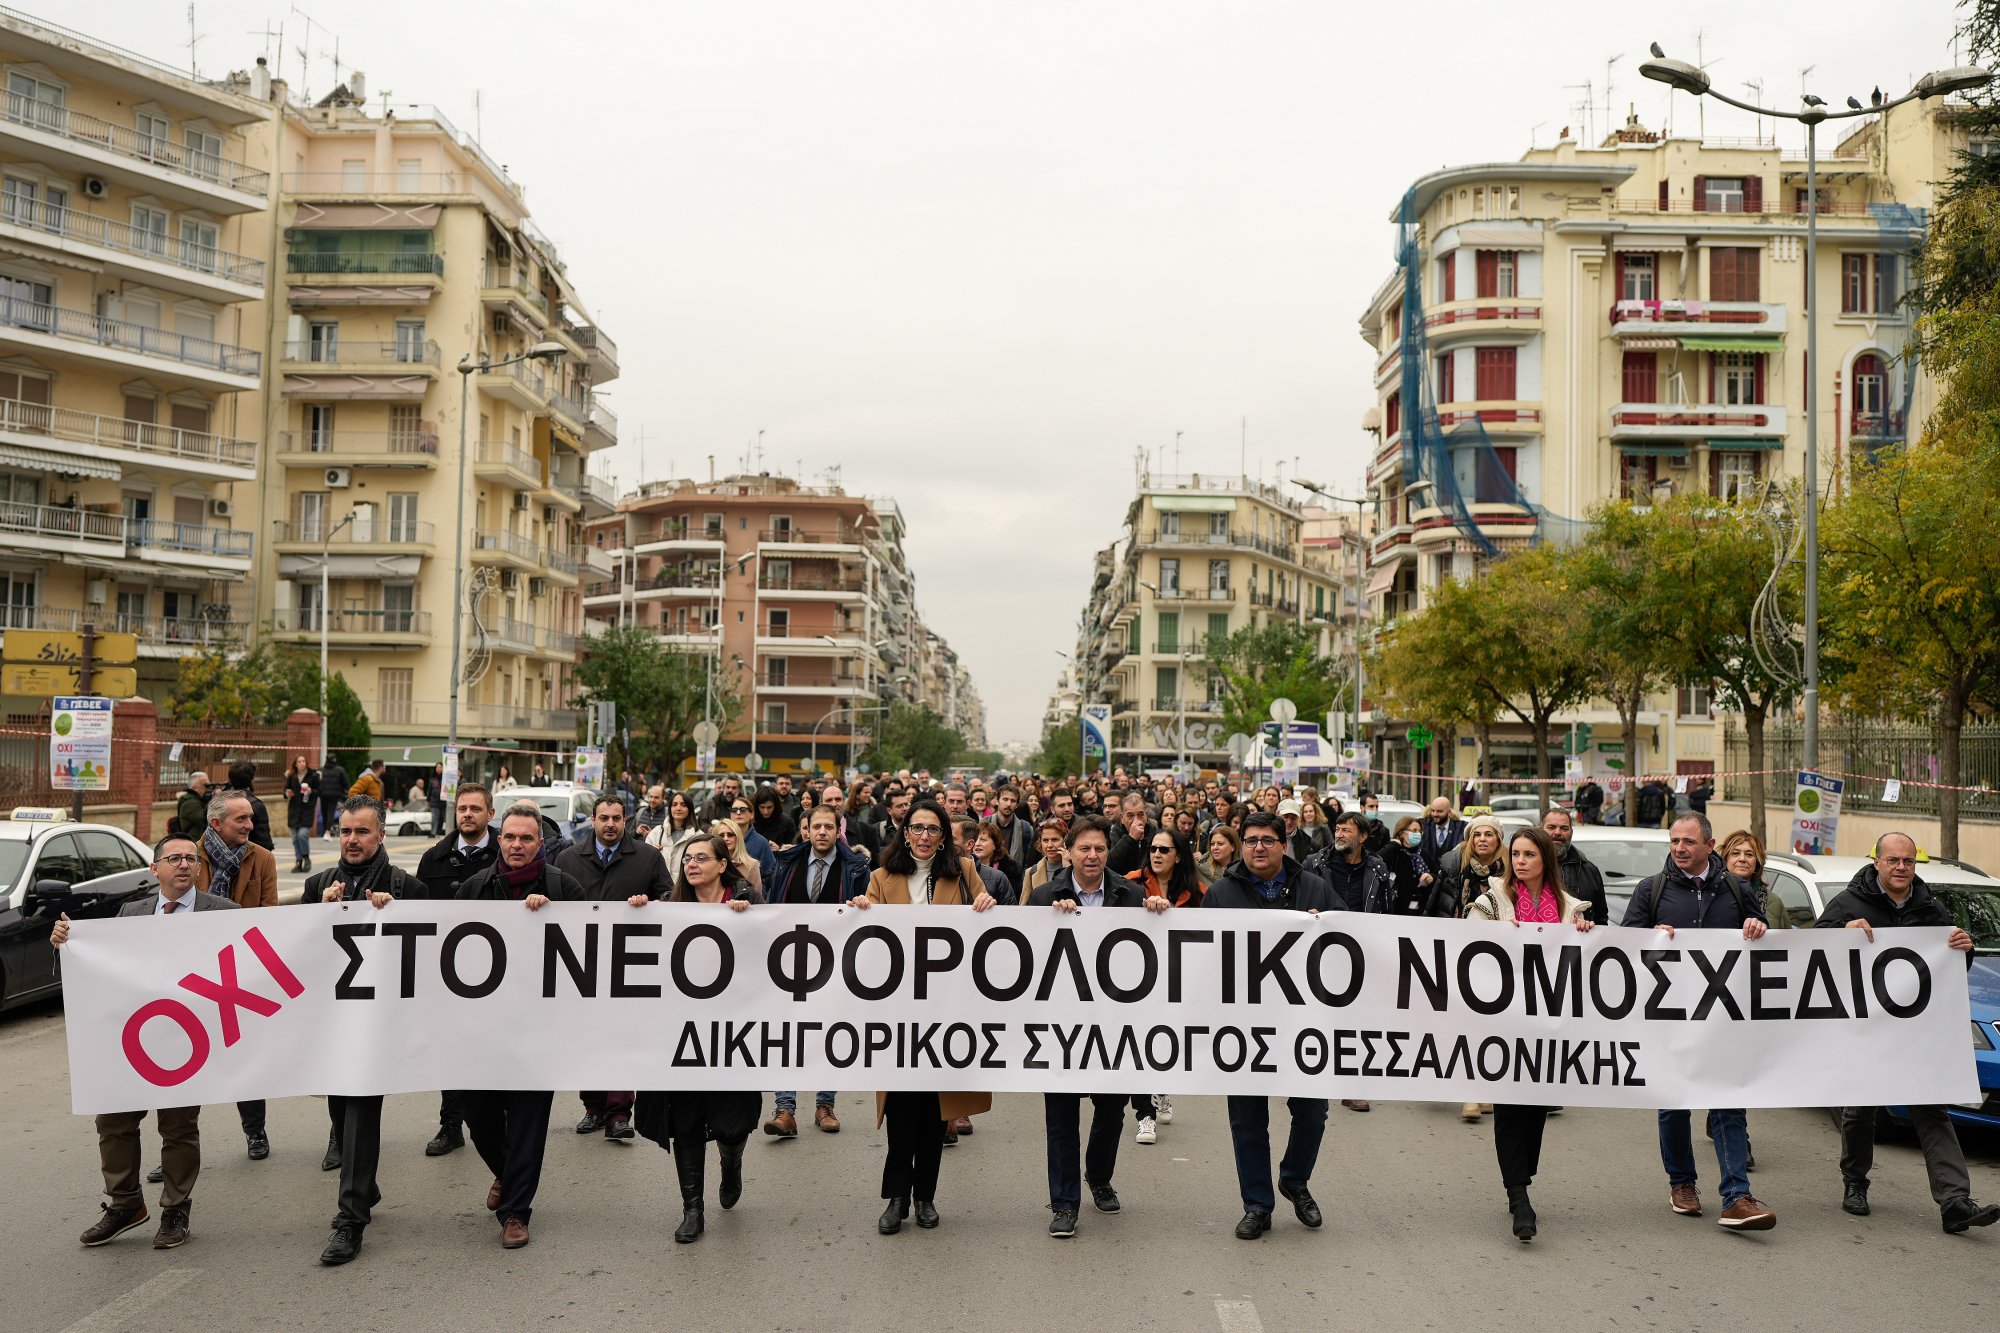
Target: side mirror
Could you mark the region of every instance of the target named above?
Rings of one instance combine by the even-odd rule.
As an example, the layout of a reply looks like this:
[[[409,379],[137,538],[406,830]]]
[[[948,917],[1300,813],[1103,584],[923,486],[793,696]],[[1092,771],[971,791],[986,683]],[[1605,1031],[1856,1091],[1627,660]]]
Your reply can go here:
[[[31,909],[49,906],[76,896],[71,885],[52,879],[42,879],[34,882],[29,889],[25,905]]]

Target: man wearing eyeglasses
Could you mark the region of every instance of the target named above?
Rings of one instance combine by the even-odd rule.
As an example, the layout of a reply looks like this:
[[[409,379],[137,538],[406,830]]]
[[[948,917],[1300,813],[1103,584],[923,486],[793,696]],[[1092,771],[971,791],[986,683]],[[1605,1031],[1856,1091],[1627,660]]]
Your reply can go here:
[[[1896,831],[1881,835],[1873,862],[1857,871],[1845,889],[1827,904],[1815,927],[1860,929],[1872,945],[1877,930],[1917,926],[1951,926],[1948,946],[1965,954],[1968,970],[1973,962],[1973,940],[1916,874],[1918,851],[1915,839]],[[1970,1176],[1963,1151],[1945,1106],[1907,1107],[1919,1140],[1934,1201],[1940,1206],[1942,1230],[1951,1235],[2000,1222],[2000,1205],[1981,1205],[1970,1196]],[[1876,1125],[1875,1107],[1848,1107],[1841,1110],[1843,1210],[1858,1217],[1871,1214],[1868,1192]]]
[[[101,1205],[100,1218],[79,1237],[83,1246],[97,1248],[149,1219],[140,1174],[140,1128],[145,1111],[100,1114],[95,1118],[101,1169],[109,1202]],[[190,1239],[191,1194],[200,1171],[199,1106],[158,1109],[155,1114],[160,1137],[163,1180],[161,1223],[153,1242],[153,1249],[173,1249]],[[197,891],[198,844],[192,836],[172,832],[155,846],[153,870],[159,884],[157,895],[123,905],[118,917],[155,916],[181,919],[197,911],[238,910],[240,905],[228,897]],[[69,938],[72,922],[64,913],[51,929],[50,944],[60,950]]]
[[[1205,893],[1203,907],[1307,912],[1345,910],[1345,904],[1327,882],[1285,853],[1284,827],[1276,815],[1259,810],[1243,817],[1242,855]],[[1239,1239],[1255,1240],[1270,1229],[1275,1205],[1270,1159],[1269,1104],[1265,1096],[1230,1096],[1227,1100],[1239,1186],[1245,1211],[1234,1232]],[[1308,1187],[1324,1132],[1329,1102],[1324,1098],[1293,1097],[1287,1100],[1291,1121],[1287,1148],[1279,1166],[1277,1192],[1292,1203],[1299,1221],[1309,1229],[1322,1226],[1323,1216]]]

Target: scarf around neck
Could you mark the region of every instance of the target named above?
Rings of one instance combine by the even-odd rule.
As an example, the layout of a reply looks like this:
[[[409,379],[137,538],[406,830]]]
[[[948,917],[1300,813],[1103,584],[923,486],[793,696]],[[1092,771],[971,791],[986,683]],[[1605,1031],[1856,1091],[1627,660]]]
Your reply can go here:
[[[248,842],[239,848],[230,848],[212,825],[203,832],[202,847],[211,864],[210,892],[225,897],[232,896],[234,882],[248,851]]]
[[[334,868],[334,879],[343,887],[343,899],[356,900],[383,890],[390,863],[386,849],[379,846],[377,852],[367,861],[352,865],[343,859]]]
[[[531,887],[539,885],[547,863],[544,855],[539,851],[534,860],[524,866],[517,868],[507,867],[504,862],[496,864],[496,869],[502,880],[515,890],[514,897],[524,897]]]

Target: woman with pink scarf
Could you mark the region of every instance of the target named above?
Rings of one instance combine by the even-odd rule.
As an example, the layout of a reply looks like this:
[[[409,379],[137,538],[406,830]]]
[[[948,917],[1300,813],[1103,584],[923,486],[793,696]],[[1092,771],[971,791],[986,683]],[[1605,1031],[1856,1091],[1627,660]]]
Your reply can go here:
[[[1538,827],[1516,829],[1508,843],[1508,871],[1472,900],[1466,914],[1467,921],[1545,926],[1571,925],[1580,932],[1592,929],[1587,903],[1564,892],[1556,869],[1558,856],[1551,839]],[[1534,1240],[1537,1220],[1527,1192],[1537,1170],[1549,1106],[1495,1105],[1493,1118],[1496,1152],[1512,1218],[1513,1234],[1524,1243]]]

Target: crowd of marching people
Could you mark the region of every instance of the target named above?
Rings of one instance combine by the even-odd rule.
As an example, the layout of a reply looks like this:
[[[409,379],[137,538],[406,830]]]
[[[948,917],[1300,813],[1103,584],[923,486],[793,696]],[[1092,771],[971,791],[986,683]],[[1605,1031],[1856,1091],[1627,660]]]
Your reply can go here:
[[[1366,790],[1352,806],[1307,788],[1245,787],[1228,778],[1185,785],[1117,772],[1107,777],[936,783],[924,772],[842,785],[783,776],[753,788],[728,775],[700,796],[620,776],[597,797],[588,830],[569,840],[531,801],[496,810],[486,786],[458,786],[449,829],[410,873],[389,862],[380,790],[354,792],[334,805],[339,861],[306,880],[302,903],[446,899],[521,903],[529,912],[565,900],[707,903],[737,913],[768,904],[1042,909],[1066,914],[1093,908],[1345,911],[1592,929],[1609,923],[1603,876],[1572,840],[1577,811],[1559,806],[1512,831],[1488,814],[1463,818],[1446,797],[1388,826]],[[708,1142],[715,1142],[717,1205],[728,1210],[742,1198],[744,1151],[753,1134],[795,1138],[801,1129],[797,1091],[584,1090],[575,1131],[627,1142],[641,1136],[671,1150],[683,1207],[675,1241],[695,1242],[706,1227]],[[269,824],[243,773],[227,788],[192,792],[154,852],[158,895],[127,905],[121,916],[269,907],[279,903]],[[1746,830],[1716,841],[1705,813],[1693,808],[1673,817],[1663,869],[1636,886],[1620,925],[1660,930],[1725,929],[1754,940],[1765,932],[1762,843]],[[1051,1237],[1074,1236],[1085,1195],[1098,1212],[1121,1210],[1113,1178],[1129,1108],[1135,1143],[1154,1144],[1175,1113],[1170,1097],[1133,1089],[1043,1094]],[[555,1102],[552,1091],[442,1090],[430,1157],[472,1146],[493,1176],[485,1201],[504,1248],[526,1245]],[[937,1227],[941,1160],[992,1106],[990,1094],[945,1091],[878,1093],[876,1115],[886,1140],[878,1232]],[[1289,1097],[1284,1148],[1273,1179],[1269,1098],[1230,1095],[1227,1116],[1243,1209],[1235,1236],[1254,1240],[1269,1230],[1280,1197],[1308,1229],[1324,1222],[1309,1185],[1330,1111],[1326,1098]],[[329,1096],[324,1172],[338,1172],[338,1212],[320,1262],[354,1260],[379,1199],[382,1096]],[[1916,874],[1915,842],[1893,833],[1816,924],[1865,931],[1953,923]],[[1529,1196],[1552,1107],[1465,1103],[1465,1120],[1490,1118],[1513,1235],[1532,1241],[1539,1225]],[[150,1220],[140,1176],[140,1111],[96,1117],[106,1201],[81,1243],[98,1246]],[[1967,1162],[1943,1107],[1910,1107],[1945,1232],[1993,1225],[2000,1208],[1972,1200]],[[161,1214],[155,1249],[186,1242],[200,1160],[199,1107],[159,1110]],[[1749,1187],[1754,1163],[1743,1109],[1710,1109],[1705,1120],[1718,1163],[1721,1226],[1768,1231],[1777,1219]],[[1703,1214],[1689,1110],[1658,1111],[1658,1140],[1673,1213]],[[1852,1107],[1840,1116],[1843,1209],[1867,1216],[1875,1108]],[[237,1107],[251,1159],[271,1153],[262,1102]],[[841,1133],[833,1091],[814,1093],[812,1129]],[[1955,927],[1949,943],[1970,958],[1972,939]],[[51,936],[59,949],[70,933],[66,916]]]

